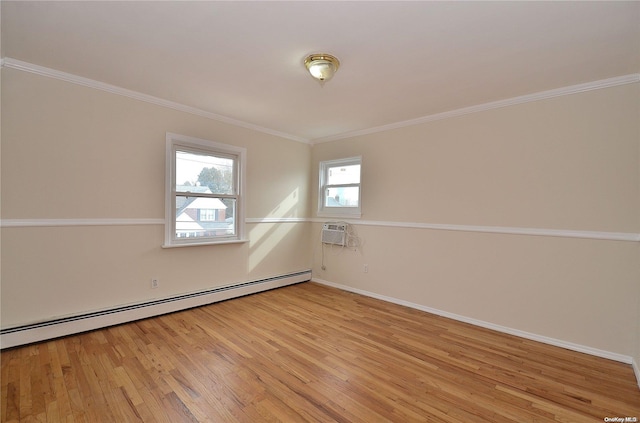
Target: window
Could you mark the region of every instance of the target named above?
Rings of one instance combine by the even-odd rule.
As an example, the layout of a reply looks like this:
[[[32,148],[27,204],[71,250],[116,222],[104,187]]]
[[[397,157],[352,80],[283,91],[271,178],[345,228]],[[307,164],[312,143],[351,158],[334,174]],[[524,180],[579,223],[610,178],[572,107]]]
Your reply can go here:
[[[246,150],[238,147],[174,134],[167,134],[165,229],[165,238],[164,247],[169,247],[236,242],[244,242],[244,169]]]
[[[200,219],[202,221],[217,221],[218,219],[217,213],[217,209],[199,209]]]
[[[360,185],[361,165],[361,157],[351,158],[320,162],[319,189],[318,212],[318,216],[339,216],[360,217],[361,213],[361,189]]]

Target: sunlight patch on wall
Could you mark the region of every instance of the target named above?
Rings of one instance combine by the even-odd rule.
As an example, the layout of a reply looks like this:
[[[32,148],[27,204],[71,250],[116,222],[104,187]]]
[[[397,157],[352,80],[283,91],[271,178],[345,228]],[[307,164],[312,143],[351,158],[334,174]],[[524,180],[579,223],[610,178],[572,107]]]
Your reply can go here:
[[[292,222],[258,223],[249,233],[250,244],[249,271],[255,269],[268,255],[286,236],[293,228],[296,223]],[[284,218],[297,217],[297,208],[299,196],[298,187],[279,204],[268,214],[267,218]]]

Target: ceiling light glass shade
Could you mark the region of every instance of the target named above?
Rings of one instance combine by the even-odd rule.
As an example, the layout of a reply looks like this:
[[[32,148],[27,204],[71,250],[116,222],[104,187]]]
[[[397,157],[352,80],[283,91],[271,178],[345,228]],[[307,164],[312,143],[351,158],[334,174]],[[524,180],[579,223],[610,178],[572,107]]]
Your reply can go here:
[[[320,81],[326,81],[332,78],[335,73],[338,69],[340,64],[339,60],[334,56],[327,54],[312,54],[305,59],[305,65],[312,76]]]

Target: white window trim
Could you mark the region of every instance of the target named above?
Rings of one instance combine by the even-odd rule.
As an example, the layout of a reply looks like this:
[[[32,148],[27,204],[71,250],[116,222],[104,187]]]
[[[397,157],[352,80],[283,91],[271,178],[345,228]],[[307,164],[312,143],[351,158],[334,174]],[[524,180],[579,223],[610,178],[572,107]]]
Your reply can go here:
[[[362,156],[353,157],[333,160],[321,161],[319,164],[319,177],[318,200],[318,205],[317,216],[322,217],[334,217],[357,218],[361,218],[362,202]],[[361,174],[360,183],[356,184],[359,188],[358,207],[343,207],[339,208],[335,207],[331,208],[324,207],[325,199],[327,172],[329,168],[340,166],[357,165],[361,165]]]
[[[166,137],[165,189],[165,236],[163,248],[226,244],[247,242],[245,228],[246,178],[246,149],[239,147],[202,139],[167,132]],[[215,154],[238,156],[236,173],[234,177],[237,181],[237,199],[234,220],[237,226],[236,236],[203,239],[199,238],[183,238],[177,239],[175,235],[176,215],[175,202],[175,173],[176,169],[175,154],[176,148],[194,149]]]

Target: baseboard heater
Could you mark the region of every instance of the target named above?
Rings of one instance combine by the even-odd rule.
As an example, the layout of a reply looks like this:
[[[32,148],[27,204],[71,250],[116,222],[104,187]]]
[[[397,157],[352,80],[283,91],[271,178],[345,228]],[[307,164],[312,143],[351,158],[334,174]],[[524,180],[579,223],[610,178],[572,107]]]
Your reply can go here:
[[[311,277],[311,269],[299,272],[237,284],[141,303],[61,318],[0,330],[0,348],[4,349],[97,329],[196,307],[302,282],[310,281]]]

